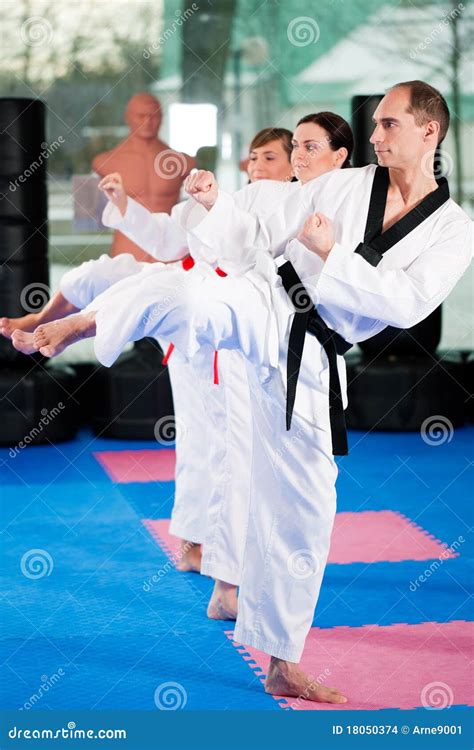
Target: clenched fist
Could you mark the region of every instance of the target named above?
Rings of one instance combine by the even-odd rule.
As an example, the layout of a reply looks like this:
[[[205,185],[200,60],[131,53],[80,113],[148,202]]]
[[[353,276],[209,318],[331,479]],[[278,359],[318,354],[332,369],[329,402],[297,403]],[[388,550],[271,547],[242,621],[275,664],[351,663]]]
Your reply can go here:
[[[112,173],[107,175],[99,182],[98,187],[107,197],[120,211],[123,217],[125,215],[128,201],[125,191],[122,178],[119,173]]]
[[[191,196],[208,210],[212,208],[217,199],[218,193],[218,187],[217,182],[213,173],[209,171],[200,170],[188,176],[184,184],[184,190]]]
[[[325,261],[333,246],[335,241],[334,236],[333,225],[329,218],[321,213],[315,213],[308,218],[296,238],[308,249],[316,254]]]

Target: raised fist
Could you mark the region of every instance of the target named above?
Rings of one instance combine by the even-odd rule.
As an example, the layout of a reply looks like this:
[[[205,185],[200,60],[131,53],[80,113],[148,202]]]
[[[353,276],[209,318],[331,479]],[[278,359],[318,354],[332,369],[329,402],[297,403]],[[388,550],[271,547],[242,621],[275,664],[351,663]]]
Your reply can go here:
[[[334,237],[333,225],[330,219],[321,213],[315,213],[308,218],[299,233],[297,238],[306,248],[315,253],[325,261],[335,242]]]
[[[184,188],[189,195],[208,210],[212,208],[217,199],[218,191],[218,187],[216,179],[212,172],[203,170],[199,170],[188,176],[184,184]]]
[[[122,178],[119,173],[112,173],[105,176],[99,183],[98,188],[105,193],[107,197],[113,204],[117,206],[123,216],[125,214],[127,206],[127,196],[124,187]]]

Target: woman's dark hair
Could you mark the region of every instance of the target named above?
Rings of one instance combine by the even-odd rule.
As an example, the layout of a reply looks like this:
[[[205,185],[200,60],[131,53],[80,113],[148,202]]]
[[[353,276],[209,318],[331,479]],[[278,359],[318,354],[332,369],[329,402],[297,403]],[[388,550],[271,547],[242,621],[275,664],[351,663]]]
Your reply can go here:
[[[343,147],[347,149],[348,154],[341,168],[351,167],[350,160],[354,145],[354,140],[352,131],[350,125],[343,118],[336,114],[331,112],[320,112],[307,115],[300,119],[297,125],[308,123],[312,123],[318,125],[325,130],[328,135],[328,141],[331,149],[335,151]]]
[[[292,150],[292,132],[284,128],[264,128],[255,135],[249,147],[249,153],[253,150],[273,141],[278,140],[281,142],[289,162]]]

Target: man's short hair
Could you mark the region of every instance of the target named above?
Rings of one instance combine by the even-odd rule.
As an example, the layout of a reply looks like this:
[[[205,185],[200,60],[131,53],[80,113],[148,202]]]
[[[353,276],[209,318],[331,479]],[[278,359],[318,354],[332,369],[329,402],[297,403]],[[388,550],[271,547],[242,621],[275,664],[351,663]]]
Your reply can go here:
[[[418,80],[396,83],[390,90],[392,90],[403,87],[409,89],[410,93],[410,103],[407,111],[414,115],[416,126],[421,126],[432,120],[437,121],[440,127],[439,134],[438,145],[444,140],[449,126],[450,118],[449,109],[445,99],[439,91],[425,82]]]

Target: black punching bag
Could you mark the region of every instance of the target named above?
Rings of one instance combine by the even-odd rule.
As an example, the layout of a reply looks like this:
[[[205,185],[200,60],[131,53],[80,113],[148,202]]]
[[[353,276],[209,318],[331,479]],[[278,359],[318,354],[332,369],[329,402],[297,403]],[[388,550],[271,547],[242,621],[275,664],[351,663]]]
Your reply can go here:
[[[365,354],[373,356],[379,355],[383,356],[394,355],[402,356],[417,355],[424,356],[435,352],[441,339],[442,309],[440,305],[425,319],[416,325],[408,329],[400,329],[389,326],[375,336],[358,344]]]
[[[48,299],[49,289],[46,165],[46,160],[42,155],[46,146],[45,139],[45,108],[42,101],[18,98],[0,98],[0,315],[10,317],[22,316],[29,312],[38,312]],[[24,356],[15,351],[9,341],[0,336],[0,359],[3,363],[26,362]]]
[[[132,440],[156,440],[156,426],[158,422],[166,423],[171,428],[174,412],[172,394],[167,365],[163,365],[163,352],[156,340],[148,338],[137,341],[133,350],[123,353],[111,367],[95,367],[92,376],[86,377],[83,385],[78,387],[77,396],[89,413],[88,420],[95,434],[104,437]]]
[[[46,169],[48,149],[45,139],[45,106],[41,100],[20,98],[0,98],[0,316],[17,317],[40,310],[49,298],[48,233]],[[14,446],[12,455],[30,444],[68,439],[76,433],[76,400],[71,396],[75,374],[71,368],[53,365],[38,355],[28,357],[16,351],[9,340],[0,335],[0,444]]]
[[[353,155],[351,160],[354,167],[362,167],[375,162],[375,156],[373,146],[370,144],[369,140],[374,128],[373,119],[373,115],[377,107],[384,95],[358,95],[353,97],[351,110],[352,114],[352,127],[354,138],[354,146]]]

